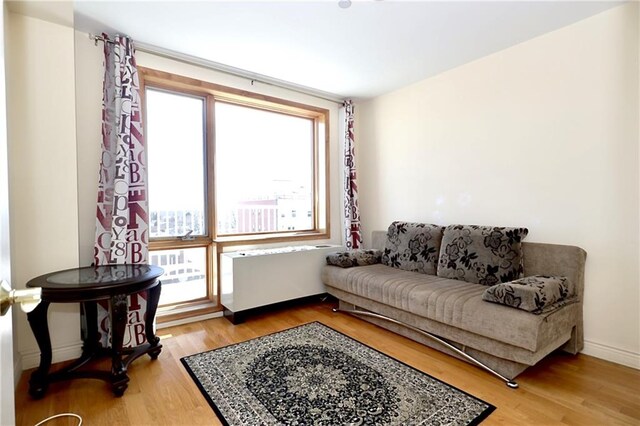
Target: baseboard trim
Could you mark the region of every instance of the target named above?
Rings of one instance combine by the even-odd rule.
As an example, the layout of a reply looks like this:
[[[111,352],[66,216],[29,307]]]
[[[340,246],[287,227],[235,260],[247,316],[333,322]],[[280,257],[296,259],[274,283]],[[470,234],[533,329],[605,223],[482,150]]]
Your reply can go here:
[[[81,354],[82,350],[82,341],[62,347],[52,348],[52,364],[55,363],[71,360],[78,358]],[[40,363],[40,350],[31,350],[31,351],[20,352],[21,362],[21,371],[31,368],[37,367]]]
[[[38,366],[40,362],[40,350],[32,350],[23,352],[19,354],[19,359],[14,360],[15,367],[14,371],[16,376],[16,383],[17,383],[23,371],[27,369],[33,368]],[[76,359],[82,354],[82,341],[78,343],[57,348],[52,348],[52,364]],[[157,330],[165,328],[218,317],[222,317],[222,312],[215,312],[213,313],[177,320],[156,325]]]
[[[19,353],[17,359],[14,360],[14,365],[15,383],[17,383],[23,371],[38,366],[40,362],[40,350],[30,350]],[[82,341],[62,347],[52,348],[52,364],[76,359],[82,354]],[[173,326],[220,317],[222,317],[222,312],[216,312],[212,313],[178,320],[155,325],[157,329],[161,329]]]
[[[582,352],[584,354],[609,361],[636,369],[640,369],[640,354],[616,348],[603,344],[585,340]]]
[[[640,354],[620,349],[596,342],[585,340],[582,352],[584,354],[640,370]],[[14,379],[17,384],[23,371],[38,366],[40,362],[40,350],[32,350],[30,351],[20,352],[14,361]],[[81,355],[82,349],[82,341],[69,345],[52,349],[52,362],[56,363],[76,359]],[[157,329],[161,329],[183,324],[215,318],[221,317],[223,312],[215,312],[213,313],[169,322],[157,325]],[[296,302],[300,303],[300,299]]]

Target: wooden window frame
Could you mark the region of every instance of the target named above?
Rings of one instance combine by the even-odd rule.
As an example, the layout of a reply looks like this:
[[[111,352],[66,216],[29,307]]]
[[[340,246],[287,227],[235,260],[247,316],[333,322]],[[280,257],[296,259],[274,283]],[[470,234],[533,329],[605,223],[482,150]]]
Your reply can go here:
[[[219,266],[220,255],[226,247],[306,241],[330,238],[330,168],[329,164],[330,112],[326,109],[234,88],[192,78],[143,67],[138,67],[142,100],[143,124],[147,124],[145,96],[148,88],[205,99],[205,183],[207,218],[207,235],[195,236],[193,240],[185,241],[177,237],[161,237],[150,239],[149,250],[160,250],[205,247],[207,254],[207,298],[160,307],[157,322],[161,323],[222,310],[219,297],[220,293]],[[215,105],[216,101],[299,117],[307,118],[313,120],[313,229],[298,231],[275,231],[270,232],[218,235],[215,202],[216,198],[215,189]],[[320,164],[320,152],[323,152],[324,164]],[[324,128],[324,137],[320,141],[321,127]],[[324,198],[320,199],[320,192],[324,192]],[[145,127],[144,136],[148,135]],[[324,224],[319,220],[324,217]]]

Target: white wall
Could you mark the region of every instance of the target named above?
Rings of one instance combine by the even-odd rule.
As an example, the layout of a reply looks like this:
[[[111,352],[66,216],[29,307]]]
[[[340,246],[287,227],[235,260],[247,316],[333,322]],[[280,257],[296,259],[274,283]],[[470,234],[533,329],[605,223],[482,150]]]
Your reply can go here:
[[[529,227],[529,241],[578,245],[588,251],[584,308],[586,353],[640,368],[639,220],[639,133],[638,4],[630,3],[359,105],[356,132],[361,211],[365,236],[375,229],[385,229],[393,219],[443,224],[457,223]]]
[[[79,242],[79,254],[80,264],[84,266],[90,265],[93,261],[93,250],[95,238],[96,211],[98,180],[98,174],[101,151],[101,123],[103,76],[103,65],[104,57],[102,44],[96,46],[89,39],[87,34],[74,31],[75,46],[76,107],[77,136],[78,140],[77,149],[78,160],[77,171],[79,179],[77,183],[79,204],[78,216]]]
[[[72,28],[9,12],[7,39],[7,47],[8,153],[9,165],[12,283],[15,288],[24,288],[27,281],[39,275],[61,269],[78,266],[78,218],[76,156],[75,98],[73,32]],[[80,339],[78,307],[74,304],[55,304],[50,307],[49,321],[54,348],[54,361],[66,359],[77,354]],[[17,316],[17,348],[27,366],[32,366],[39,361],[39,351],[24,314],[19,312]]]

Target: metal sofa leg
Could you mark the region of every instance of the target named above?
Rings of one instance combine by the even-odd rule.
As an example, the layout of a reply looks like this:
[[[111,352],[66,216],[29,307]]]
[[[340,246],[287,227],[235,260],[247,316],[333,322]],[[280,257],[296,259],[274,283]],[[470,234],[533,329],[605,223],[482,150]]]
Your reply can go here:
[[[410,329],[422,335],[438,342],[461,356],[472,363],[494,375],[504,381],[507,386],[514,389],[518,388],[520,386],[514,381],[507,378],[493,369],[464,352],[438,336],[424,331],[410,325],[382,315],[370,312],[353,309],[333,308],[333,312],[342,312],[357,315],[367,316],[380,319],[391,322]]]

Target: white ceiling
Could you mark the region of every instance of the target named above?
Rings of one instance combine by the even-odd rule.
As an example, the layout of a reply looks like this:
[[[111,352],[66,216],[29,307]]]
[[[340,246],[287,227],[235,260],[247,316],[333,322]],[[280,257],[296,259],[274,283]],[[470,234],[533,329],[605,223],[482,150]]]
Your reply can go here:
[[[621,3],[608,1],[518,1],[496,2],[474,1],[354,1],[349,9],[339,8],[337,0],[292,1],[90,1],[75,1],[74,25],[78,30],[99,34],[103,32],[127,34],[137,42],[185,54],[344,97],[369,98],[391,91],[593,15]]]

